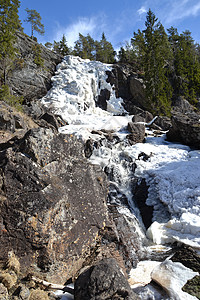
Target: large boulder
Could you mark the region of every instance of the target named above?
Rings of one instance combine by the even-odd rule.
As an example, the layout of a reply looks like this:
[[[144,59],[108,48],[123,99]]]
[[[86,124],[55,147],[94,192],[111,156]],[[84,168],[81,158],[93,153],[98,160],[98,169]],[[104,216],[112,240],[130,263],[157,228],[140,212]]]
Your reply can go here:
[[[107,183],[105,175],[98,166],[91,165],[84,156],[84,145],[71,135],[56,134],[50,129],[38,128],[29,131],[16,145],[0,152],[0,160],[1,164],[0,175],[0,260],[6,260],[8,251],[13,250],[20,260],[22,272],[35,272],[44,273],[47,280],[61,283],[74,276],[90,253],[90,249],[96,246],[99,235],[99,231],[103,229],[108,219],[106,202],[107,188]]]
[[[78,278],[75,283],[75,300],[97,300],[116,299],[121,300],[125,299],[128,300],[141,299],[137,295],[133,293],[129,285],[127,280],[120,269],[115,259],[111,258],[107,259],[103,259],[97,264],[91,267],[87,270],[82,273]]]
[[[167,136],[168,140],[174,142],[178,142],[191,146],[195,147],[200,150],[200,115],[196,113],[191,113],[186,115],[184,114],[177,114],[173,115],[171,119],[172,123],[172,126],[167,134]]]
[[[131,133],[126,137],[130,140],[129,141],[132,145],[138,143],[142,143],[144,141],[145,137],[145,126],[144,124],[129,122],[128,125],[128,131]]]

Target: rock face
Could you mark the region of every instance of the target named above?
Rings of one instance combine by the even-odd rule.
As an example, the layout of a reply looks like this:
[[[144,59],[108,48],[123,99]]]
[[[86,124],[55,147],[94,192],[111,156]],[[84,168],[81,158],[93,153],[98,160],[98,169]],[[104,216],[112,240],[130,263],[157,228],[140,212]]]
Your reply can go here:
[[[18,51],[17,57],[14,63],[14,68],[8,78],[8,84],[12,89],[14,93],[20,96],[24,97],[25,103],[35,99],[38,99],[45,95],[51,86],[51,78],[56,69],[56,65],[62,60],[62,56],[55,53],[43,46],[38,44],[30,38],[22,33],[18,32],[17,37],[16,47]],[[37,62],[39,56],[42,62],[40,66]]]
[[[75,283],[75,300],[91,300],[116,299],[120,300],[124,299],[128,300],[141,299],[133,293],[126,279],[122,273],[117,263],[114,259],[110,258],[111,259],[105,259],[99,262],[97,265],[93,266],[79,276]]]
[[[173,115],[171,120],[172,122],[172,126],[167,134],[167,137],[169,141],[173,141],[196,147],[198,149],[200,149],[200,115],[195,113],[184,115],[186,114],[179,114]]]
[[[73,276],[81,267],[84,260],[90,253],[90,249],[96,245],[99,231],[104,227],[107,221],[107,209],[106,205],[107,183],[104,173],[96,166],[89,164],[85,158],[83,145],[73,137],[54,133],[51,129],[39,128],[30,131],[14,146],[0,152],[0,160],[1,164],[0,177],[0,259],[4,260],[9,250],[13,250],[20,259],[22,270],[36,271],[45,273],[47,280],[60,283]]]
[[[121,97],[123,100],[123,104],[125,108],[130,114],[134,114],[134,106],[138,106],[145,110],[147,102],[146,100],[145,91],[143,81],[144,80],[140,77],[136,67],[128,64],[115,64],[114,66],[113,64],[113,69],[111,72],[107,71],[108,78],[107,80],[110,84],[115,86],[115,92],[117,97]]]

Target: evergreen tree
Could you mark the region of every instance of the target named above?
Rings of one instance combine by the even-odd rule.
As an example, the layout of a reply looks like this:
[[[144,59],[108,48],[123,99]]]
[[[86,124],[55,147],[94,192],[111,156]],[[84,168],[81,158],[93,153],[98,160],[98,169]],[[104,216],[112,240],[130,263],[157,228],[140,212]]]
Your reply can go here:
[[[67,47],[67,43],[65,35],[64,34],[60,42],[57,43],[55,47],[56,48],[56,52],[64,56],[69,54],[70,52],[70,50],[68,46]]]
[[[33,35],[34,31],[35,31],[42,35],[46,32],[44,30],[44,26],[41,22],[41,17],[39,13],[35,10],[26,8],[26,10],[24,11],[26,11],[28,16],[26,17],[28,18],[23,21],[27,22],[31,24],[31,38],[33,38]]]
[[[197,101],[196,99],[200,94],[200,61],[199,63],[197,48],[191,36],[191,32],[187,30],[179,35],[176,28],[171,27],[168,31],[169,35],[169,40],[172,46],[173,52],[173,75],[172,73],[173,81],[174,94],[177,98],[177,96],[183,96],[187,99],[193,104]]]
[[[0,60],[2,68],[3,73],[2,80],[3,84],[6,84],[8,71],[11,67],[16,51],[14,44],[16,38],[15,34],[17,30],[21,28],[21,24],[19,20],[18,14],[18,10],[20,5],[20,1],[18,0],[0,0]]]
[[[111,43],[107,41],[107,40],[104,33],[102,33],[102,36],[100,42],[96,42],[96,60],[98,60],[105,63],[113,63],[115,62],[115,58],[116,52],[115,52],[113,47]]]
[[[150,9],[147,14],[146,20],[145,24],[146,28],[143,32],[134,33],[134,38],[132,39],[132,43],[136,51],[139,60],[142,65],[144,71],[146,90],[146,94],[149,100],[149,108],[153,113],[166,114],[170,113],[171,100],[172,94],[172,90],[168,78],[168,72],[167,63],[171,58],[170,44],[169,44],[167,35],[161,23],[157,19],[153,12]]]
[[[132,62],[136,61],[136,54],[134,49],[132,45],[127,42],[126,42],[124,47],[122,46],[119,51],[118,56],[119,62],[124,63],[134,63]]]
[[[93,38],[88,34],[86,35],[88,36],[83,36],[83,35],[79,33],[79,38],[75,43],[74,49],[73,52],[74,55],[79,56],[84,59],[88,59],[93,60],[95,59],[95,42]]]

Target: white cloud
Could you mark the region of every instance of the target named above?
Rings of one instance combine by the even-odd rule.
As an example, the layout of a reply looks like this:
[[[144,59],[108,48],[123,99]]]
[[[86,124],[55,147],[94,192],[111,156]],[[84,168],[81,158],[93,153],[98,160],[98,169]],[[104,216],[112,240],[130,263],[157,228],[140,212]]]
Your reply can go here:
[[[137,9],[137,13],[140,15],[145,14],[143,13],[147,13],[147,11],[145,7],[143,5],[138,11]]]
[[[186,0],[182,1],[172,1],[172,4],[171,9],[167,15],[165,22],[168,24],[172,23],[175,21],[184,19],[188,17],[195,16],[197,16],[200,12],[200,1],[193,1]]]
[[[68,45],[72,47],[74,46],[74,42],[79,38],[79,33],[80,33],[85,36],[89,33],[94,39],[99,38],[99,35],[104,31],[105,27],[104,16],[99,16],[97,17],[93,17],[89,18],[85,17],[80,17],[73,23],[65,27],[58,24],[57,23],[57,28],[54,36],[54,40],[58,41],[62,39],[63,34],[65,35]]]

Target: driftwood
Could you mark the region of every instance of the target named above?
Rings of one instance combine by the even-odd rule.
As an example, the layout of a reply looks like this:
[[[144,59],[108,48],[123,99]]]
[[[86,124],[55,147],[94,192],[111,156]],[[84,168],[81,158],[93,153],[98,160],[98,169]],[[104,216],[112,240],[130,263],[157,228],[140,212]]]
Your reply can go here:
[[[49,289],[58,290],[63,290],[61,291],[66,292],[70,294],[74,295],[74,289],[63,285],[51,283],[47,281],[45,281],[35,277],[32,277],[32,280],[44,286]]]

